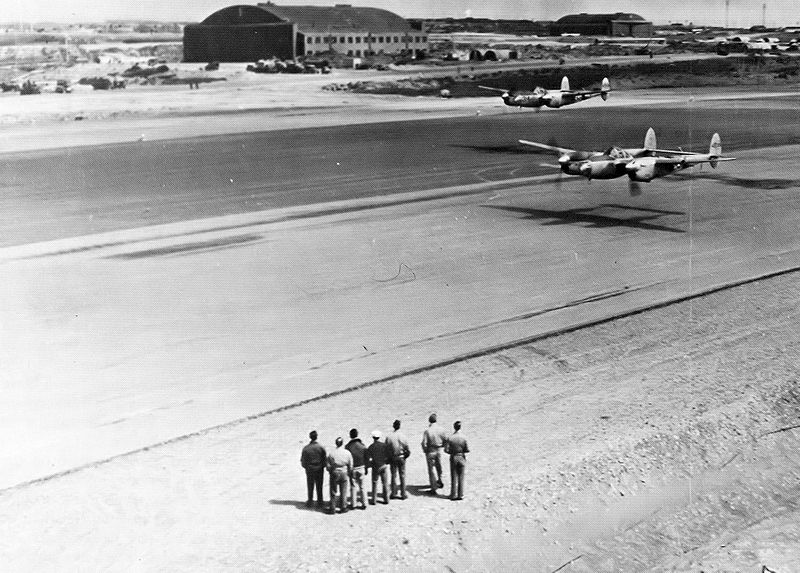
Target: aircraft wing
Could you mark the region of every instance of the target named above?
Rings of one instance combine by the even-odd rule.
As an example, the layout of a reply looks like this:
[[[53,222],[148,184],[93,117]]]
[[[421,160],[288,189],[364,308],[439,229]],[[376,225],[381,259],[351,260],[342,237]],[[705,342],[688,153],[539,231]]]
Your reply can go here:
[[[695,152],[688,152],[681,150],[674,150],[654,149],[650,149],[649,152],[659,154],[665,154],[682,156],[686,156],[699,155]]]
[[[582,96],[601,95],[603,92],[600,90],[571,90],[565,91],[561,90],[564,95],[574,96],[578,96],[578,95]]]
[[[732,157],[720,157],[703,154],[684,153],[680,156],[676,157],[669,157],[657,156],[653,158],[656,164],[670,164],[674,165],[679,164],[690,165],[709,162],[730,161],[736,159]]]
[[[493,91],[500,93],[506,93],[510,90],[498,88],[486,86],[479,85],[478,88]]]
[[[699,155],[696,157],[691,157],[691,156],[682,158],[682,162],[689,165],[697,164],[702,163],[712,163],[712,166],[719,162],[736,160],[732,157],[721,157],[705,155]]]
[[[564,154],[570,154],[577,153],[577,151],[572,149],[562,148],[525,140],[518,140],[521,144],[549,151],[563,155]]]
[[[654,164],[670,164],[672,165],[685,163],[687,162],[685,157],[669,157],[657,156],[652,159]]]

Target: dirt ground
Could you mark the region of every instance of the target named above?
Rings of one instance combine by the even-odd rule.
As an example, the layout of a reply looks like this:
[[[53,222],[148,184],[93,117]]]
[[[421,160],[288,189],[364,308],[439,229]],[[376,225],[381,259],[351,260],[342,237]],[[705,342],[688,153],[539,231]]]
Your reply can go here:
[[[0,551],[9,570],[62,570],[66,569],[352,571],[386,570],[459,571],[508,570],[551,571],[577,557],[564,571],[756,571],[764,564],[776,571],[796,571],[800,560],[800,531],[797,527],[800,466],[797,430],[775,431],[797,424],[800,394],[796,374],[799,285],[796,274],[789,274],[334,397],[174,442],[51,480],[3,492],[0,496]],[[298,456],[308,430],[316,427],[325,446],[354,425],[367,434],[374,428],[385,430],[398,417],[414,448],[409,463],[410,499],[334,516],[304,508],[305,484]],[[460,418],[470,445],[466,499],[461,502],[423,495],[426,474],[418,442],[431,410],[447,425]]]
[[[763,566],[779,572],[800,570],[800,472],[797,368],[798,275],[788,274],[393,381],[323,399],[296,408],[209,431],[45,481],[0,492],[0,554],[8,571],[110,570],[361,571],[384,570],[461,571],[511,570],[560,571],[761,571]],[[410,499],[334,516],[304,508],[305,486],[298,455],[310,429],[317,429],[325,446],[355,425],[365,436],[375,427],[387,432],[394,418],[400,418],[414,450],[409,462]],[[427,476],[418,443],[431,410],[447,425],[460,418],[470,445],[466,500],[460,502],[424,495]],[[67,146],[75,141],[52,127],[85,107],[63,110],[61,96],[47,95],[12,119],[3,96],[3,121],[14,125],[0,140],[4,150],[18,149],[21,141],[40,147],[52,138]],[[110,121],[96,129],[110,140],[120,137],[120,125]],[[198,100],[211,92],[221,101],[226,91],[205,88],[184,96]],[[109,113],[129,108],[132,91],[121,96]],[[135,102],[146,116],[157,97],[150,95]],[[121,130],[128,137],[142,130],[140,119]],[[428,100],[413,104],[414,112],[431,107]],[[256,105],[259,92],[243,90]],[[320,100],[303,94],[312,107]],[[63,119],[48,116],[53,108]]]

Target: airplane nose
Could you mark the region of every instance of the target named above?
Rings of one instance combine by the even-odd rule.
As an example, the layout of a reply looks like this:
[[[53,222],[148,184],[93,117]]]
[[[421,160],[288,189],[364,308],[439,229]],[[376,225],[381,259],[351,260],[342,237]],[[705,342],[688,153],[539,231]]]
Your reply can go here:
[[[580,167],[580,171],[582,175],[587,176],[591,174],[592,168],[592,167],[588,162],[583,164]]]
[[[637,163],[635,162],[631,162],[625,165],[626,172],[627,171],[630,173],[636,172],[641,166]]]
[[[558,160],[559,164],[563,165],[568,163],[572,160],[571,159],[570,155],[566,154],[560,156]]]

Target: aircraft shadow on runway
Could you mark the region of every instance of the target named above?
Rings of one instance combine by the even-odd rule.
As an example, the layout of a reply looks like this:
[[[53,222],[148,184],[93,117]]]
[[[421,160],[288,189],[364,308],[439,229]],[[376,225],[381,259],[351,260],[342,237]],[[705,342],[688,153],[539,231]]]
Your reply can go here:
[[[532,152],[519,144],[509,144],[493,146],[470,145],[462,144],[449,144],[447,147],[465,149],[469,149],[483,153],[521,154],[530,155]],[[533,151],[534,154],[537,151]]]
[[[697,173],[685,174],[679,173],[672,176],[683,180],[696,179],[701,179],[717,181],[726,185],[731,186],[749,189],[767,190],[780,189],[788,189],[800,187],[800,179],[774,178],[749,179],[721,173]]]
[[[683,215],[683,212],[643,208],[613,204],[604,204],[599,206],[559,210],[551,210],[503,205],[482,205],[485,207],[525,214],[528,219],[537,220],[550,219],[542,225],[557,225],[584,224],[595,228],[626,227],[637,229],[679,233],[685,233],[685,230],[649,222],[656,220],[664,215]],[[604,208],[611,208],[625,210],[642,211],[650,214],[625,218],[597,214],[592,211]]]

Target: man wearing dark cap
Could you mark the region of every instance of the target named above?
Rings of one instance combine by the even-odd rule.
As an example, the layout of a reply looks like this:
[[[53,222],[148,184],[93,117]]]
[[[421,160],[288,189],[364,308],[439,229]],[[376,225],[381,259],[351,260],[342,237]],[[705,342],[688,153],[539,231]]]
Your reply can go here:
[[[444,449],[450,456],[451,489],[450,496],[450,500],[462,500],[464,483],[466,460],[466,454],[470,451],[465,437],[460,433],[461,425],[461,421],[456,421],[453,426],[455,431],[449,438]]]
[[[372,469],[372,485],[370,497],[370,504],[374,505],[376,501],[377,480],[381,478],[384,504],[389,504],[389,493],[388,491],[390,454],[386,443],[381,440],[382,436],[380,431],[376,430],[371,433],[374,442],[367,448],[366,463],[368,468]]]
[[[330,513],[335,513],[337,491],[340,498],[340,507],[341,513],[345,513],[347,509],[348,486],[353,467],[353,458],[349,451],[343,447],[343,438],[337,437],[335,441],[336,449],[327,455],[327,465],[330,476],[329,478],[330,502]]]
[[[324,471],[326,460],[326,452],[324,447],[317,442],[318,435],[316,431],[311,431],[309,434],[310,442],[303,449],[301,455],[301,465],[306,470],[307,484],[307,500],[306,504],[308,507],[312,506],[314,489],[316,489],[317,497],[317,506],[321,507],[323,504],[322,492]]]
[[[301,465],[306,470],[307,484],[307,499],[306,506],[310,507],[313,503],[313,493],[316,488],[317,500],[317,506],[320,507],[324,504],[322,494],[324,472],[326,460],[326,452],[324,447],[317,442],[318,435],[316,431],[311,431],[309,434],[310,442],[303,449],[301,455]]]
[[[364,490],[364,478],[367,472],[366,463],[367,448],[358,437],[358,430],[354,428],[350,430],[350,440],[345,447],[351,454],[353,459],[353,469],[350,484],[350,508],[355,509],[356,498],[360,497],[361,502],[360,509],[366,509],[366,494]]]
[[[391,482],[392,498],[407,499],[405,484],[406,466],[406,460],[410,455],[410,450],[407,438],[400,431],[401,421],[395,420],[393,424],[394,431],[386,437],[386,443],[389,449],[391,456]],[[399,477],[399,496],[398,494],[397,483]]]
[[[422,449],[426,456],[431,494],[435,494],[436,490],[443,487],[442,477],[441,456],[441,452],[447,440],[447,436],[446,432],[437,422],[437,415],[434,413],[429,416],[429,427],[424,431],[422,439]]]

